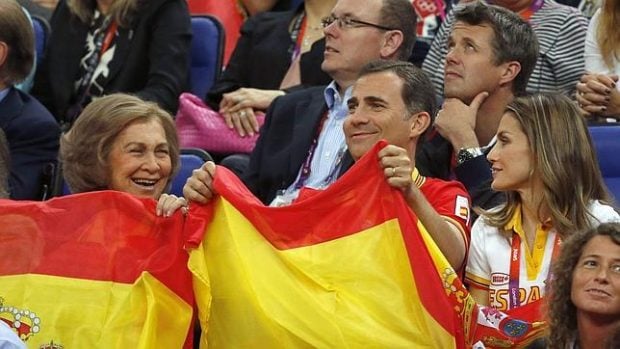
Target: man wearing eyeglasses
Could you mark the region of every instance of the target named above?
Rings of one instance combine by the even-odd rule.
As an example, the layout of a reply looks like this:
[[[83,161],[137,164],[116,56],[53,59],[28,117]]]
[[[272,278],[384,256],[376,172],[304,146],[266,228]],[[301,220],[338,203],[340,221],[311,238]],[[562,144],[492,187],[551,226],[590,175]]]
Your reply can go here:
[[[351,95],[351,87],[364,65],[377,59],[394,60],[407,60],[411,53],[415,39],[416,14],[409,0],[339,0],[328,17],[323,20],[326,45],[322,67],[334,80],[326,87],[315,87],[296,92],[277,98],[268,109],[266,119],[255,148],[250,158],[250,163],[242,178],[245,184],[263,203],[275,206],[287,205],[294,201],[302,187],[322,189],[334,182],[353,162],[347,151],[343,129],[343,122],[348,113],[347,102]],[[188,200],[205,203],[213,197],[212,179],[215,175],[215,164],[207,163],[193,174],[184,187],[184,195]]]

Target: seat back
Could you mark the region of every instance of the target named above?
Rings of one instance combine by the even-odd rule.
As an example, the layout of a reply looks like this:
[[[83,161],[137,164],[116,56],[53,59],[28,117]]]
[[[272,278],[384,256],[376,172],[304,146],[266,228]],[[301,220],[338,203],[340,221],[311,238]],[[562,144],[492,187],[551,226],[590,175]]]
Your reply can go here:
[[[180,167],[179,171],[172,181],[169,193],[179,196],[183,196],[183,186],[185,185],[186,181],[192,174],[192,170],[199,168],[207,161],[213,161],[212,157],[204,150],[196,148],[185,148],[181,149],[180,162]]]
[[[589,130],[596,150],[600,168],[606,184],[610,192],[614,197],[617,203],[620,202],[620,126],[590,126]]]
[[[37,65],[40,65],[43,59],[47,45],[49,35],[51,31],[49,23],[43,18],[39,16],[35,15],[31,16],[35,38],[36,62]]]
[[[297,8],[300,4],[304,2],[303,0],[291,0],[290,3],[290,9],[295,10],[293,9],[297,9]]]
[[[193,36],[191,46],[191,55],[190,76],[191,92],[195,95],[203,99],[218,77],[222,69],[225,37],[225,33],[222,25],[216,17],[208,15],[193,15],[191,21]]]

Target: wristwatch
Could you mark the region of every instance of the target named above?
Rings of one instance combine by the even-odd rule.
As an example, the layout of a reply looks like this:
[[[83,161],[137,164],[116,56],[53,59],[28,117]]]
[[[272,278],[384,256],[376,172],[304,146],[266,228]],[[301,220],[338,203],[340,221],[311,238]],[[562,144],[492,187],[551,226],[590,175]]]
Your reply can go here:
[[[483,153],[480,147],[474,147],[470,148],[460,148],[457,154],[456,158],[456,162],[457,166],[460,165],[465,162],[476,157],[483,155]]]

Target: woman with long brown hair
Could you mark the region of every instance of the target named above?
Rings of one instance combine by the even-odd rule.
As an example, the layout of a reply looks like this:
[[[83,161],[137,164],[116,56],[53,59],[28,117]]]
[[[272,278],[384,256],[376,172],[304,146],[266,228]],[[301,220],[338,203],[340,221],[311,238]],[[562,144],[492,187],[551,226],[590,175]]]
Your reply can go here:
[[[466,269],[466,280],[470,286],[470,292],[478,303],[492,306],[500,310],[508,310],[537,300],[543,297],[551,263],[558,251],[562,240],[575,233],[608,221],[620,221],[620,215],[608,204],[609,198],[600,171],[586,124],[573,102],[566,97],[558,95],[537,95],[515,99],[509,104],[498,128],[496,144],[487,156],[491,163],[493,176],[492,189],[506,193],[506,203],[494,209],[483,211],[473,227],[468,262]]]

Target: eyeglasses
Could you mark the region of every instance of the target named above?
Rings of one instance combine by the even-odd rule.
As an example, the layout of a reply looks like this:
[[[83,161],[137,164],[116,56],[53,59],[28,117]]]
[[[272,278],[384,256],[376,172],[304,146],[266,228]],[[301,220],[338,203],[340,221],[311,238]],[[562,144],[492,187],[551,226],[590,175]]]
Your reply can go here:
[[[335,22],[337,22],[337,24],[340,29],[351,28],[356,28],[365,26],[372,27],[382,30],[390,31],[395,29],[363,21],[350,18],[351,17],[342,17],[342,18],[332,15],[322,19],[321,22],[324,28],[328,27],[330,25]]]

